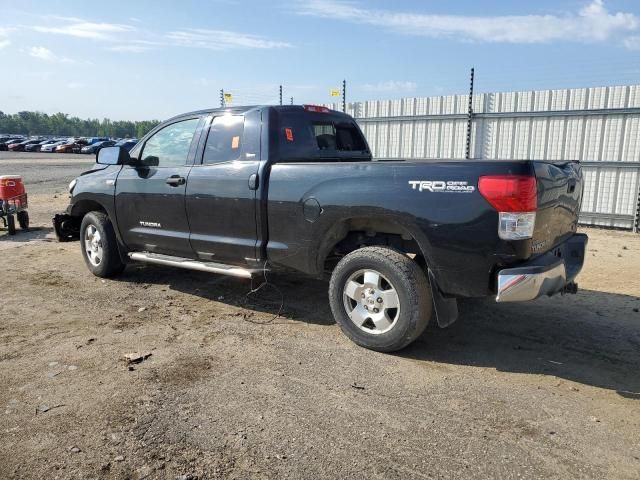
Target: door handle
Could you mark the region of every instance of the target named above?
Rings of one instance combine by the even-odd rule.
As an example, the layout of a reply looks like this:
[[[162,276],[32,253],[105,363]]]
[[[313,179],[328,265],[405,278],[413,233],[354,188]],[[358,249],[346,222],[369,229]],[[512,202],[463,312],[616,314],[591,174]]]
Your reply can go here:
[[[166,180],[166,184],[171,185],[169,186],[176,187],[182,185],[184,185],[186,181],[185,178],[178,175],[174,175],[172,176],[167,178]]]
[[[258,175],[254,173],[249,178],[248,182],[248,186],[250,190],[257,190],[259,185]]]

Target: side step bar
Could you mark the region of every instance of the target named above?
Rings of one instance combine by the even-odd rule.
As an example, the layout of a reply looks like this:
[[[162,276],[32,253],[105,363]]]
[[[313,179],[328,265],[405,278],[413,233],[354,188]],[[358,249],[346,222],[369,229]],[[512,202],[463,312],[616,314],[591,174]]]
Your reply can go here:
[[[263,269],[247,269],[240,267],[211,262],[203,262],[195,260],[159,254],[143,252],[133,252],[128,254],[132,260],[145,262],[155,264],[213,273],[249,279],[255,274],[263,272]]]

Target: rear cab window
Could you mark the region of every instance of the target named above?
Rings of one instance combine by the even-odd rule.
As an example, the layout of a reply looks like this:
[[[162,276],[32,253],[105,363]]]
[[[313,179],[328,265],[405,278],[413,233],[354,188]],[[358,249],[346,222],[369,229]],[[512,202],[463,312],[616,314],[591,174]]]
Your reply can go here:
[[[365,139],[355,121],[345,116],[327,113],[293,110],[291,111],[280,111],[278,117],[279,157],[278,161],[283,162],[367,161],[371,160],[371,153]]]

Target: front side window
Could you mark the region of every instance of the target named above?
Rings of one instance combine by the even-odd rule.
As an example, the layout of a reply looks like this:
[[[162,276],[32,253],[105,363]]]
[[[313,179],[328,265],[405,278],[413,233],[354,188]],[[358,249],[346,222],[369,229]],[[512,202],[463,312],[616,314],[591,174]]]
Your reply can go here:
[[[186,165],[191,144],[199,119],[195,118],[174,123],[163,128],[157,132],[146,141],[142,153],[142,165],[164,167],[173,167]]]
[[[244,128],[244,116],[240,115],[223,115],[214,118],[208,135],[203,158],[203,164],[212,164],[237,160],[241,158],[242,144]]]

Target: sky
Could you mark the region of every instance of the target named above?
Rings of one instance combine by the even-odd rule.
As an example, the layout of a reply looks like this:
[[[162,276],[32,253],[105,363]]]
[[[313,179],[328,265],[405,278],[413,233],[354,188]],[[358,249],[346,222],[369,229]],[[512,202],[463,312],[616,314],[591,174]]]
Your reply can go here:
[[[156,0],[152,1],[0,0],[0,110],[8,114],[31,109],[48,113],[62,112],[83,118],[104,118],[132,120],[163,119],[180,113],[219,105],[220,88],[233,95],[233,105],[278,103],[278,87],[282,84],[286,104],[293,96],[295,104],[334,102],[329,93],[347,80],[347,101],[468,93],[470,67],[476,68],[476,91],[483,92],[635,84],[640,83],[640,0],[547,0],[525,1],[501,0],[368,0]]]

